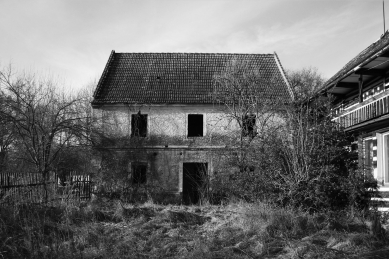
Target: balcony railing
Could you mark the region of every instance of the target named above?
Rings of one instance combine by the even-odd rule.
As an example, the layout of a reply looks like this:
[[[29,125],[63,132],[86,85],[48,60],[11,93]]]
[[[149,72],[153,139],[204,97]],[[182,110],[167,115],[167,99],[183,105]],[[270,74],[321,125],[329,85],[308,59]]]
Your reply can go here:
[[[338,123],[345,128],[347,128],[355,125],[378,117],[389,113],[389,95],[387,92],[386,95],[382,96],[373,101],[369,101],[367,104],[351,107],[345,110],[341,113],[334,116],[333,121]]]

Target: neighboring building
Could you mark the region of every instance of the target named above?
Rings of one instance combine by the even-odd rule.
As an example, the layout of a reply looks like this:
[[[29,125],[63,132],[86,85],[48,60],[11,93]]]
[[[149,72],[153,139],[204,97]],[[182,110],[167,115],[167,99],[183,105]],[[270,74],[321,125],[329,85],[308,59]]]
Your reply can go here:
[[[334,120],[344,126],[345,130],[354,133],[358,139],[359,162],[366,172],[371,172],[374,177],[381,186],[389,185],[389,76],[389,34],[387,31],[382,37],[369,46],[344,66],[341,70],[328,80],[321,91],[323,93],[332,93],[335,97]]]
[[[226,117],[226,106],[216,103],[213,97],[214,86],[213,77],[223,72],[229,62],[237,60],[247,62],[263,74],[264,78],[275,83],[265,88],[266,94],[288,101],[292,98],[291,90],[282,67],[276,54],[229,54],[197,53],[118,53],[112,52],[94,94],[92,105],[95,115],[102,118],[104,130],[114,136],[115,142],[104,143],[100,148],[117,152],[124,155],[130,182],[135,185],[149,184],[175,196],[180,198],[185,203],[196,203],[200,197],[197,188],[202,174],[211,176],[221,161],[221,152],[226,145],[224,136],[228,136],[229,132],[237,130],[238,126]],[[254,130],[249,125],[248,130]],[[255,122],[255,118],[249,120]]]

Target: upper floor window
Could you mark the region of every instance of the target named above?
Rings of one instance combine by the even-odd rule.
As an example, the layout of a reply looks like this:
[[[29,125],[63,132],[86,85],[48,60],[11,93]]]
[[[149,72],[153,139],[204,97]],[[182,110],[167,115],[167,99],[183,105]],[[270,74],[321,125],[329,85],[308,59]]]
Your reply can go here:
[[[145,114],[141,114],[140,112],[137,114],[132,114],[131,119],[131,136],[134,137],[134,136],[139,137],[146,137],[147,135],[147,115]]]
[[[190,137],[200,137],[204,136],[203,127],[203,115],[201,114],[188,114],[188,132],[187,136]]]
[[[256,134],[256,126],[255,128],[256,122],[256,115],[250,114],[251,115],[247,115],[243,116],[242,121],[242,134],[245,138],[247,136],[254,137]]]

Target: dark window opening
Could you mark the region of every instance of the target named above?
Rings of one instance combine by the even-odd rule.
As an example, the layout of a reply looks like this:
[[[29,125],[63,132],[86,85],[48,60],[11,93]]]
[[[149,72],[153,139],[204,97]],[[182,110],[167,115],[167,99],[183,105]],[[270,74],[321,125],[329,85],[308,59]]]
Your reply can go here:
[[[188,137],[202,137],[203,135],[203,115],[201,114],[189,114],[188,117]]]
[[[147,133],[147,115],[143,114],[140,114],[140,112],[137,114],[133,114],[131,118],[131,136],[134,137],[134,136],[139,137],[146,137]]]
[[[256,115],[245,115],[242,120],[242,134],[244,137],[251,136],[249,137],[254,137],[256,134]]]
[[[135,184],[145,184],[147,179],[146,175],[147,169],[147,165],[143,163],[136,163],[132,164],[132,183]]]

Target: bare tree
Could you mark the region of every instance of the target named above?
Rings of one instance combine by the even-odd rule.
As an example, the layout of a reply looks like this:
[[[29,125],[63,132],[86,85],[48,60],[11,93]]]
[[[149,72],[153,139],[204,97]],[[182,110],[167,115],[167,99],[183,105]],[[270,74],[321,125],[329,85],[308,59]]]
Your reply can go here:
[[[0,113],[0,173],[6,170],[8,163],[7,159],[9,159],[8,155],[13,143],[15,136],[12,130],[12,123],[6,118],[4,118]],[[7,107],[4,105],[6,102],[6,97],[2,91],[0,91],[0,109],[5,111]]]
[[[273,94],[271,89],[274,84],[273,79],[266,76],[264,70],[255,66],[248,61],[232,60],[227,65],[223,73],[214,76],[214,90],[213,95],[216,102],[223,105],[226,110],[226,117],[237,126],[235,132],[235,136],[229,139],[233,140],[229,147],[237,149],[235,153],[240,170],[246,170],[248,165],[248,161],[251,154],[254,154],[250,151],[254,146],[258,147],[259,142],[265,138],[269,128],[276,126],[277,113],[282,105],[282,101]]]
[[[51,80],[40,78],[35,75],[21,74],[17,75],[13,73],[11,67],[0,72],[0,83],[5,95],[2,109],[0,109],[0,115],[2,119],[9,122],[12,126],[12,133],[15,137],[13,145],[17,149],[18,157],[27,163],[31,165],[34,171],[42,175],[43,179],[47,180],[53,168],[54,163],[65,147],[76,146],[87,143],[88,133],[88,121],[90,118],[90,114],[84,112],[81,99],[67,94],[63,91],[58,90],[58,85]],[[46,184],[45,186],[46,195],[46,202],[48,198]]]
[[[367,209],[369,205],[369,198],[377,184],[367,179],[357,165],[357,152],[351,147],[354,136],[346,132],[331,120],[332,96],[324,97],[315,94],[325,81],[316,69],[309,68],[296,71],[288,71],[289,78],[294,88],[296,99],[283,113],[284,127],[279,130],[272,147],[269,151],[273,153],[277,167],[267,169],[265,182],[270,190],[268,198],[282,205],[289,205],[306,209],[312,212],[319,211],[330,211],[343,210],[348,207],[362,209]]]
[[[322,87],[325,82],[325,80],[315,67],[308,67],[298,70],[287,70],[286,73],[292,89],[296,100],[305,100],[311,97],[316,91]]]
[[[216,182],[227,182],[229,186],[227,192],[234,196],[239,196],[246,199],[252,199],[251,195],[259,185],[257,184],[260,180],[261,171],[268,163],[268,157],[267,146],[272,143],[272,135],[282,126],[283,122],[279,113],[284,111],[283,110],[285,100],[279,97],[274,90],[277,83],[276,79],[266,74],[266,70],[247,61],[235,60],[231,60],[226,66],[225,70],[220,74],[214,76],[214,90],[213,94],[215,102],[224,106],[225,111],[225,115],[232,125],[232,129],[225,138],[228,144],[228,150],[225,154],[226,168],[218,169],[225,172],[220,175],[219,179],[215,179]],[[227,181],[222,179],[226,173],[230,174]],[[235,168],[235,171],[231,172],[231,168]]]

